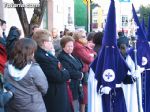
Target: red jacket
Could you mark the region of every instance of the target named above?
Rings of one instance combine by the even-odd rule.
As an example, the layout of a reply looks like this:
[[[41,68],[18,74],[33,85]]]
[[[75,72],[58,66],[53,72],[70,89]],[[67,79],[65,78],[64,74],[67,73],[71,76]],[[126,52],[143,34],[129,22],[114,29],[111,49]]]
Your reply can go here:
[[[7,61],[7,55],[5,47],[2,47],[4,46],[0,44],[0,71],[3,75],[5,64]]]
[[[74,48],[73,55],[77,56],[78,58],[82,60],[83,64],[83,72],[88,72],[89,68],[89,64],[94,60],[94,57],[90,55],[94,53],[94,51],[93,51],[87,47],[82,44],[78,42],[75,42],[74,44]]]

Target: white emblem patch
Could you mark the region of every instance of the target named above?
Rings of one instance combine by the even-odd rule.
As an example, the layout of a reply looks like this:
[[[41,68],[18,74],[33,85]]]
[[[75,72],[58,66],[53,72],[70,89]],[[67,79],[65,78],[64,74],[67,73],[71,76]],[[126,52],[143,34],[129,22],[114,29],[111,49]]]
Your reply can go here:
[[[142,64],[143,66],[147,64],[148,62],[147,58],[146,57],[142,57]]]
[[[114,72],[112,69],[106,69],[103,74],[103,77],[104,81],[109,82],[110,82],[114,81],[115,77],[115,73]]]

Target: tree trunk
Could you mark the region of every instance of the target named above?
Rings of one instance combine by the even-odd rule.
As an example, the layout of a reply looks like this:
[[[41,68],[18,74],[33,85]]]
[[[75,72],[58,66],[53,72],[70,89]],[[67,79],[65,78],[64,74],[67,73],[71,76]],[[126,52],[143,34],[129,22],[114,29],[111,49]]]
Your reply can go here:
[[[35,7],[34,10],[30,23],[28,21],[26,12],[24,7],[16,7],[17,12],[22,26],[23,27],[24,35],[27,36],[31,34],[32,30],[31,27],[32,29],[32,25],[36,24],[40,26],[42,21],[43,16],[46,8],[47,2],[47,0],[39,0],[39,7]],[[23,1],[21,0],[13,0],[14,2],[14,4],[23,4]]]

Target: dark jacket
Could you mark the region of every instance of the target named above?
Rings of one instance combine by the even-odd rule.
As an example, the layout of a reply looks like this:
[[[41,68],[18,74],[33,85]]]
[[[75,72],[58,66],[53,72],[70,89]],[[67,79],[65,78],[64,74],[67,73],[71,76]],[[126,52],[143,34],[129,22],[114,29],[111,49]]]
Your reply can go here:
[[[2,37],[0,37],[0,44],[3,44],[1,45],[6,46],[6,40]]]
[[[71,79],[70,86],[70,87],[72,91],[73,99],[75,100],[79,98],[79,90],[78,92],[79,86],[79,80],[81,79],[82,75],[82,68],[83,66],[80,60],[75,57],[74,58],[74,59],[66,53],[63,51],[58,55],[58,58],[64,67],[69,71]]]
[[[21,34],[18,28],[14,26],[12,26],[9,31],[8,38],[7,36],[6,43],[6,47],[8,59],[9,59],[12,49],[13,50],[15,42],[18,40],[19,40]]]
[[[37,52],[35,54],[35,58],[37,62],[38,62],[46,76],[48,81],[49,87],[47,94],[44,97],[45,105],[46,103],[47,112],[70,112],[68,111],[69,107],[69,103],[67,89],[66,82],[70,77],[69,72],[61,66],[61,65],[58,59],[54,56],[50,54],[44,50],[39,47],[38,46]]]

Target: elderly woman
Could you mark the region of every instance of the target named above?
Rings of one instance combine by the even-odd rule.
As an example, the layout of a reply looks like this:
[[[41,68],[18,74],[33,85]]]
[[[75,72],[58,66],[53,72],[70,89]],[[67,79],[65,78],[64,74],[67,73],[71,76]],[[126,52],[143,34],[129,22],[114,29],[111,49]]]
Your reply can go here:
[[[83,64],[83,68],[82,70],[84,74],[83,80],[82,81],[84,93],[84,98],[80,101],[81,107],[80,105],[81,109],[81,112],[85,112],[85,107],[87,104],[87,85],[88,77],[89,65],[94,59],[94,55],[95,55],[94,51],[90,48],[89,49],[87,38],[86,40],[86,35],[84,31],[80,30],[79,30],[75,31],[75,32],[73,36],[75,40],[73,54],[78,57],[78,58],[82,60]]]
[[[79,112],[79,100],[78,102],[79,96],[79,85],[81,81],[79,80],[81,80],[83,75],[82,70],[83,65],[82,64],[80,60],[76,57],[72,55],[72,54],[74,47],[74,39],[70,36],[66,36],[62,38],[60,43],[62,47],[63,50],[62,51],[59,55],[58,57],[61,62],[65,68],[69,71],[71,79],[70,83],[70,87],[72,92],[73,98],[73,103],[72,101],[74,112]]]
[[[59,61],[54,55],[52,40],[50,36],[50,33],[46,30],[44,30],[40,29],[33,33],[33,39],[37,42],[38,46],[37,52],[35,54],[35,58],[37,62],[38,62],[46,76],[48,81],[49,88],[47,93],[44,98],[45,104],[46,104],[47,112],[70,112],[68,111],[69,103],[67,90],[66,81],[71,78],[70,77],[69,72],[65,69],[64,69]]]

